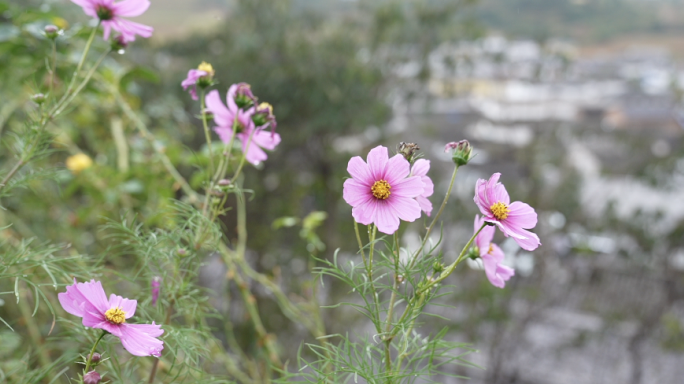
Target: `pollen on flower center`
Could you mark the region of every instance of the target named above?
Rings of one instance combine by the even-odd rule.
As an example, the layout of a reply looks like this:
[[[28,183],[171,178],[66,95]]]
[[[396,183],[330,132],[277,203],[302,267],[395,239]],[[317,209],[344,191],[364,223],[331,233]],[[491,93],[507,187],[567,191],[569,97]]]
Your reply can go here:
[[[491,243],[490,242],[489,247],[487,254],[491,255],[492,253],[493,255],[493,244]]]
[[[96,10],[97,17],[102,21],[112,20],[113,16],[113,11],[109,8],[105,6],[101,5],[99,5]]]
[[[497,220],[505,220],[508,216],[508,212],[509,214],[510,210],[507,205],[501,202],[497,202],[490,207],[490,210]]]
[[[378,180],[372,185],[371,189],[373,196],[379,199],[383,200],[387,199],[390,195],[390,191],[391,187],[387,181],[383,180]]]
[[[114,324],[121,324],[125,322],[125,313],[120,307],[116,307],[110,309],[105,312],[105,318],[110,322]]]

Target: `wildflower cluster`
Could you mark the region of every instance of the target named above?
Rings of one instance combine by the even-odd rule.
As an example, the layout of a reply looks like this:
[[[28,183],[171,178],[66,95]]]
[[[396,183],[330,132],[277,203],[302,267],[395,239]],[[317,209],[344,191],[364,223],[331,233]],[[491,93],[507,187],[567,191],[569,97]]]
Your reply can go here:
[[[274,228],[301,226],[299,235],[310,255],[307,289],[300,297],[279,284],[278,273],[261,272],[248,260],[247,223],[248,190],[243,175],[246,166],[264,163],[281,142],[273,106],[259,100],[249,83],[230,84],[224,96],[216,86],[223,70],[203,61],[179,83],[195,102],[206,145],[199,163],[204,168],[192,176],[200,182],[188,182],[165,153],[143,120],[137,116],[118,88],[103,78],[98,83],[116,99],[116,119],[123,115],[146,140],[174,181],[180,200],[169,201],[164,219],[148,225],[125,213],[120,222],[109,219],[103,229],[112,243],[98,260],[77,260],[55,278],[51,261],[61,249],[48,248],[41,254],[32,249],[30,242],[16,242],[0,272],[14,279],[17,298],[22,284],[35,288],[34,300],[50,302],[40,290],[44,284],[33,284],[21,262],[38,254],[46,259],[34,265],[44,269],[58,291],[57,300],[65,312],[80,319],[80,324],[59,313],[58,333],[80,336],[63,342],[75,344],[86,338],[91,346],[81,354],[84,366],[77,381],[86,384],[110,381],[152,383],[162,375],[165,382],[270,382],[274,377],[282,382],[296,376],[317,383],[342,383],[362,377],[368,383],[414,382],[417,376],[431,375],[448,362],[456,361],[449,351],[468,347],[446,341],[444,332],[424,337],[416,331],[427,304],[438,297],[442,284],[466,258],[480,260],[490,284],[502,289],[516,272],[504,264],[505,254],[494,241],[496,228],[530,252],[541,244],[538,236],[530,231],[537,223],[537,213],[528,204],[511,200],[497,172],[488,179],[478,179],[474,187],[474,205],[481,213],[474,216],[474,233],[455,259],[447,261],[430,238],[447,206],[458,170],[473,158],[473,147],[465,140],[446,144],[455,168],[440,206],[431,201],[436,191],[429,159],[423,158],[418,144],[401,142],[393,156],[385,145],[372,148],[365,157],[355,156],[349,160],[341,197],[350,206],[360,258],[324,254],[327,246],[315,232],[329,215],[315,210],[303,218],[286,217],[275,221]],[[150,0],[70,0],[99,22],[89,37],[73,76],[61,90],[53,61],[47,86],[31,97],[39,117],[29,122],[25,148],[0,184],[0,197],[6,196],[14,176],[52,143],[47,124],[61,115],[93,78],[101,78],[96,71],[108,53],[124,49],[138,37],[151,37],[153,28],[126,19],[139,16],[149,8]],[[336,277],[362,299],[347,303],[365,315],[372,324],[373,334],[357,337],[329,335],[320,309],[333,303],[319,303],[318,282]],[[282,315],[305,330],[316,343],[308,345],[313,362],[300,355],[301,370],[288,369],[278,340],[269,332],[254,291],[265,291]],[[64,162],[66,178],[89,179],[107,195],[110,186],[97,171],[100,158],[74,149]],[[226,291],[235,290],[242,306],[235,310],[233,300],[213,300],[209,290],[196,286],[202,268],[213,277],[204,279]],[[101,26],[107,46],[102,55],[84,75],[88,53]],[[401,235],[410,224],[424,216],[426,226],[412,225],[421,231],[420,245],[409,249]],[[55,50],[63,29],[48,24],[43,36]],[[113,123],[112,133],[121,153],[127,153],[124,132]],[[135,289],[131,299],[112,294],[107,298],[104,285],[123,293],[127,283]],[[236,312],[247,325],[236,331],[231,322]],[[243,343],[240,332],[253,334],[254,343]],[[363,237],[358,224],[364,225],[368,237]],[[128,282],[117,285],[112,276]],[[64,357],[71,365],[75,356]],[[131,369],[128,360],[140,365]],[[118,251],[121,258],[110,257]]]

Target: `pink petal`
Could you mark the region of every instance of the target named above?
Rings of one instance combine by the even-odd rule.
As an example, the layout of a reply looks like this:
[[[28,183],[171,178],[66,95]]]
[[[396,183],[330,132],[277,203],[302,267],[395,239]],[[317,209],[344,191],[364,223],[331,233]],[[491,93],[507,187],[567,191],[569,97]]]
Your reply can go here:
[[[400,221],[395,209],[385,202],[378,202],[374,221],[379,231],[383,233],[391,235],[399,228]],[[414,200],[410,200],[415,203],[420,215],[420,208]]]
[[[229,88],[227,94],[227,102],[228,108],[232,111],[237,111],[238,109],[237,105],[235,102],[235,96],[239,85],[237,84],[232,84]]]
[[[104,40],[108,40],[111,32],[111,30],[114,26],[114,29],[118,31],[118,30],[114,25],[113,21],[109,20],[105,21],[102,21],[101,23],[103,27],[103,38]]]
[[[214,121],[219,127],[232,128],[233,125],[234,115],[221,101],[218,90],[212,90],[207,94],[205,98],[206,106],[207,110],[211,112],[213,116]]]
[[[531,251],[537,248],[541,244],[538,236],[534,233],[518,227],[512,226],[507,221],[500,222],[499,226],[502,230],[506,236],[512,237],[518,244],[522,248],[528,251]]]
[[[411,174],[413,176],[426,176],[430,168],[430,161],[425,159],[419,159],[414,162],[414,163],[412,167]]]
[[[273,150],[281,142],[281,138],[279,134],[261,130],[257,130],[253,135],[252,142],[260,147],[269,150]]]
[[[233,133],[232,129],[231,129],[227,127],[214,127],[214,130],[222,141],[226,144],[228,144],[229,143]]]
[[[112,4],[112,10],[116,16],[133,17],[139,16],[143,13],[149,8],[150,4],[149,0],[125,0],[120,2]]]
[[[422,195],[424,189],[423,187],[424,185],[419,176],[412,176],[396,182],[390,183],[391,189],[390,200],[394,197],[406,197],[413,198]]]
[[[83,326],[98,329],[102,329],[114,335],[114,336],[121,337],[121,329],[122,325],[117,324],[113,324],[108,321],[103,317],[99,319],[96,317],[87,317],[87,316],[83,318]]]
[[[398,154],[389,159],[387,163],[386,169],[384,175],[380,178],[387,181],[391,185],[402,179],[406,178],[410,173],[410,164],[402,155]]]
[[[128,352],[136,356],[160,356],[163,349],[163,341],[157,339],[154,335],[159,336],[163,332],[157,324],[128,324],[124,323],[121,327],[121,334],[120,338],[123,346]]]
[[[370,186],[365,185],[354,179],[348,179],[344,181],[343,192],[343,198],[347,203],[353,207],[355,207],[365,202],[370,198],[374,198],[370,190]]]
[[[496,229],[492,226],[485,226],[480,233],[476,237],[475,242],[480,251],[480,255],[487,253],[489,249],[489,246],[493,240]]]
[[[119,18],[115,18],[111,20],[114,22],[113,27],[116,30],[134,40],[136,34],[142,37],[147,38],[151,37],[154,30],[153,27],[134,22],[129,20]]]
[[[420,206],[416,200],[412,198],[403,197],[399,196],[395,196],[394,198],[390,197],[389,199],[385,200],[385,205],[391,208],[395,216],[402,220],[409,222],[412,222],[421,217],[421,210]]]
[[[372,149],[369,153],[367,157],[367,163],[371,172],[372,177],[375,181],[382,180],[385,175],[386,170],[389,157],[387,147],[379,146]]]
[[[205,72],[207,71],[203,71],[195,69],[191,69],[190,71],[189,69],[186,79],[183,80],[181,84],[181,85],[185,91],[188,87],[192,85],[195,85],[197,81],[200,77],[205,76],[209,73]]]
[[[432,196],[434,192],[434,185],[431,179],[430,178],[426,176],[422,176],[421,179],[424,185],[424,189],[422,194],[421,195],[421,196],[426,197]]]
[[[377,180],[373,180],[368,166],[364,160],[360,156],[356,156],[349,159],[347,170],[350,175],[355,179],[370,186]]]
[[[109,300],[109,308],[120,308],[124,311],[126,320],[131,317],[135,314],[137,304],[137,300],[130,300],[117,295],[111,294]]]
[[[354,217],[355,221],[361,224],[368,225],[373,222],[379,205],[378,200],[372,197],[366,201],[352,208],[352,216]]]
[[[537,223],[537,215],[535,211],[532,207],[525,203],[516,201],[509,205],[510,211],[505,221],[509,223],[513,226],[529,229],[535,227]]]
[[[430,216],[432,211],[433,207],[432,203],[425,197],[421,195],[421,196],[416,197],[415,199],[418,203],[421,209],[421,210],[425,212],[427,216]]]
[[[489,210],[490,204],[488,204],[486,195],[485,190],[486,185],[486,181],[482,179],[478,179],[476,183],[475,190],[474,202],[478,207],[481,213],[486,216],[492,214]]]

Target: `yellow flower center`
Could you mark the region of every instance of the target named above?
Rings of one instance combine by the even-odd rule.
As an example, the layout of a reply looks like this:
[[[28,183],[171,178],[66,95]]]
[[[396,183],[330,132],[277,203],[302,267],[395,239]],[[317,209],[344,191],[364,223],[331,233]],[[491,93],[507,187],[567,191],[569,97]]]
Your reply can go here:
[[[490,207],[490,209],[497,220],[505,220],[508,216],[508,212],[509,214],[510,210],[507,205],[501,202],[497,202]]]
[[[198,70],[204,71],[208,73],[209,76],[213,76],[214,74],[214,70],[211,64],[208,63],[203,61],[198,67]]]
[[[387,181],[383,180],[379,180],[374,183],[371,189],[373,196],[379,199],[383,200],[387,199],[390,195],[390,191],[391,187]]]
[[[105,318],[110,322],[114,324],[121,324],[125,322],[125,313],[120,307],[116,307],[110,309],[105,312]]]
[[[491,242],[489,245],[489,248],[487,254],[491,255],[493,252],[493,246]]]

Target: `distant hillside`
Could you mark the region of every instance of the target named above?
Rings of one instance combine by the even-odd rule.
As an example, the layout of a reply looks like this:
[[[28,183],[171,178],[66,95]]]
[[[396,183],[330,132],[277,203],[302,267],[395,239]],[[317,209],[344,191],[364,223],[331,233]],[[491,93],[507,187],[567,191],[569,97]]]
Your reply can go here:
[[[468,17],[473,17],[489,29],[496,30],[509,36],[542,39],[550,37],[569,37],[584,43],[606,40],[625,35],[684,33],[684,0],[479,0],[465,12]],[[155,26],[158,38],[181,38],[191,31],[204,31],[225,22],[235,0],[152,0],[150,11],[136,20]],[[349,11],[355,9],[360,2],[352,0],[294,0],[290,2],[294,11],[310,11],[327,14],[333,17],[339,17]],[[377,0],[377,4],[388,1],[396,0]]]
[[[620,35],[684,32],[684,0],[641,1],[631,0],[480,0],[479,4],[470,13],[489,27],[511,36],[543,39],[549,37],[570,37],[584,42],[610,39]]]

